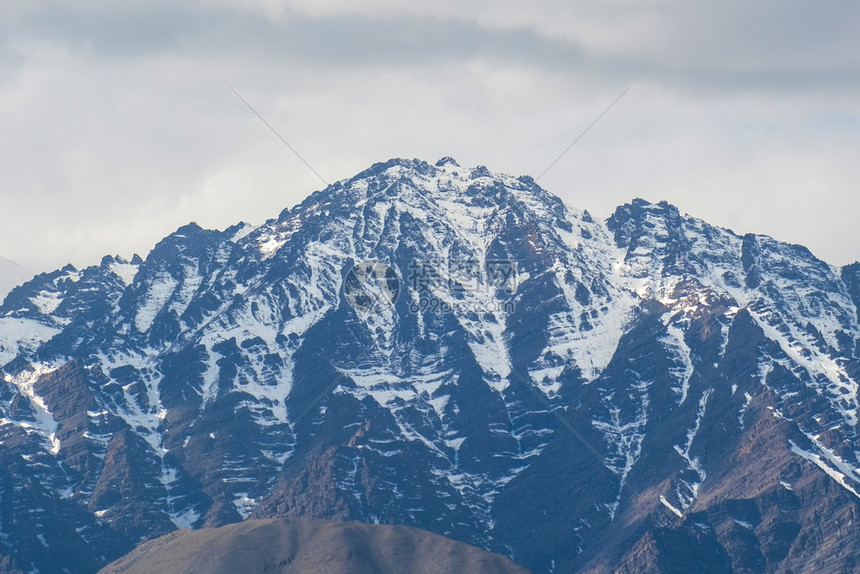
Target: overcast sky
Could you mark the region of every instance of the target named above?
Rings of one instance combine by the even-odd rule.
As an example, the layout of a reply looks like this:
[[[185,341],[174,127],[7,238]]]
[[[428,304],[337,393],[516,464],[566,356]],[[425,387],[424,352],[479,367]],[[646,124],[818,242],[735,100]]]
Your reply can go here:
[[[635,79],[636,85],[540,182],[571,204],[603,217],[634,197],[669,201],[691,214],[740,233],[757,232],[809,246],[819,257],[839,266],[860,259],[860,3],[855,1],[733,0],[625,0],[501,2],[448,0],[414,2],[322,0],[210,2],[15,2],[4,5],[0,25],[0,254],[40,272],[72,261],[78,267],[97,263],[103,254],[145,255],[157,240],[192,219],[205,227],[223,228],[241,220],[259,224],[323,185],[224,85],[227,80],[329,181],[350,177],[372,163],[394,157],[417,157],[431,161],[450,154],[464,166],[485,165],[495,172],[537,175]]]

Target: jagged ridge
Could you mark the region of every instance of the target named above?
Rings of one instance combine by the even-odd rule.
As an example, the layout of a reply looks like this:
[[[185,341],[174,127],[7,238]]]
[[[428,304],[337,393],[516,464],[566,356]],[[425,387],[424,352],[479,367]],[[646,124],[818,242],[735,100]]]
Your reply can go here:
[[[259,227],[240,224],[222,232],[188,225],[161,241],[143,261],[106,257],[99,266],[43,274],[11,292],[0,308],[0,362],[5,363],[0,428],[10,469],[4,476],[0,553],[19,569],[54,567],[70,559],[64,549],[43,556],[32,549],[70,542],[89,565],[104,564],[139,541],[183,527],[224,524],[252,516],[310,516],[415,525],[509,555],[539,572],[602,568],[608,556],[634,564],[643,555],[664,561],[678,546],[660,542],[674,532],[689,546],[712,545],[736,569],[749,557],[715,521],[697,514],[736,498],[772,510],[774,492],[793,488],[809,507],[825,503],[852,513],[860,491],[857,439],[858,266],[838,270],[816,259],[808,250],[755,235],[740,236],[681,214],[671,205],[634,200],[603,223],[564,204],[528,178],[493,174],[483,167],[463,169],[448,157],[434,165],[417,160],[390,160],[325,189]],[[517,292],[486,277],[432,288],[452,312],[422,306],[422,293],[410,283],[418,262],[515,262]],[[341,286],[355,262],[377,260],[396,269],[403,286],[395,303],[369,312],[351,307]],[[763,448],[755,430],[775,422],[779,438],[767,447],[783,454],[758,477],[738,478],[723,469],[746,449]],[[791,546],[804,526],[797,516],[794,538],[778,534],[789,550],[761,557],[766,568],[803,564],[822,549]],[[780,527],[739,518],[762,546]],[[14,500],[26,498],[43,512],[28,517]],[[322,389],[336,380],[334,390],[313,404]],[[816,495],[817,481],[836,488]]]

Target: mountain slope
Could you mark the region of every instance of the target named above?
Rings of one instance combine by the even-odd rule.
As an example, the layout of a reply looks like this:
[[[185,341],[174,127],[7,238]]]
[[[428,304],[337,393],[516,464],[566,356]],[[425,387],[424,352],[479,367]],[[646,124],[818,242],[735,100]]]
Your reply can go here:
[[[0,256],[0,301],[4,298],[12,288],[23,283],[32,278],[34,274],[24,267],[13,261]]]
[[[272,572],[286,574],[331,574],[347,572],[358,574],[435,574],[464,572],[494,574],[528,574],[527,570],[516,565],[508,559],[422,530],[407,527],[334,522],[303,518],[298,519],[251,520],[215,529],[181,530],[143,544],[131,553],[101,570],[99,574],[194,573]]]
[[[220,232],[189,224],[161,241],[143,261],[106,257],[99,266],[42,274],[10,293],[0,310],[0,363],[5,364],[0,403],[4,454],[15,468],[0,477],[0,553],[20,569],[54,569],[68,559],[59,541],[74,540],[78,559],[101,565],[142,541],[184,527],[216,526],[251,518],[304,516],[417,526],[509,556],[538,572],[605,571],[626,563],[631,570],[808,571],[804,565],[827,557],[836,572],[857,560],[855,515],[860,497],[860,454],[857,445],[857,383],[860,364],[857,269],[830,267],[803,248],[755,235],[740,236],[680,213],[671,205],[634,200],[604,222],[568,207],[528,178],[493,174],[483,167],[463,169],[448,157],[434,165],[417,160],[390,160],[327,188],[257,228],[241,224]],[[30,517],[16,501],[26,498],[44,512]]]

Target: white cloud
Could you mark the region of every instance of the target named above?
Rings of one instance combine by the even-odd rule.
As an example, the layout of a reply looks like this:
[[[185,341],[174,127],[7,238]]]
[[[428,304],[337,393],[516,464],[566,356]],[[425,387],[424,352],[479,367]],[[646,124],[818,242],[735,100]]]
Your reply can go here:
[[[572,203],[602,215],[635,196],[673,201],[683,210],[743,232],[759,231],[809,245],[818,255],[840,265],[858,258],[859,231],[851,222],[860,175],[854,161],[860,150],[860,41],[850,26],[853,3],[812,10],[804,2],[689,2],[651,1],[503,3],[403,2],[208,2],[195,4],[86,2],[73,8],[47,3],[19,4],[0,24],[0,216],[0,253],[34,268],[96,263],[103,253],[145,253],[160,237],[192,219],[205,226],[225,227],[241,219],[259,223],[318,188],[321,184],[221,83],[228,79],[329,181],[350,176],[374,162],[401,155],[429,160],[452,154],[465,164],[485,164],[497,171],[538,174],[630,81],[639,77],[639,84],[540,182]]]

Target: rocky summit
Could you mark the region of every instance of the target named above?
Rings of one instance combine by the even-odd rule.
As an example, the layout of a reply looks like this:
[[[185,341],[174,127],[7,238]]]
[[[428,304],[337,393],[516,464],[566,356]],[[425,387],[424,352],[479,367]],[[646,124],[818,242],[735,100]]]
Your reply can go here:
[[[602,221],[568,206],[528,178],[461,167],[449,158],[434,163],[394,159],[330,186],[258,227],[240,224],[220,232],[187,224],[159,242],[145,258],[105,257],[98,266],[45,273],[10,291],[0,309],[0,571],[93,573],[143,542],[183,528],[215,527],[250,519],[306,517],[419,527],[509,557],[535,572],[853,572],[860,567],[860,448],[858,444],[858,382],[860,378],[860,266],[829,266],[803,247],[714,227],[669,205],[636,199]]]

